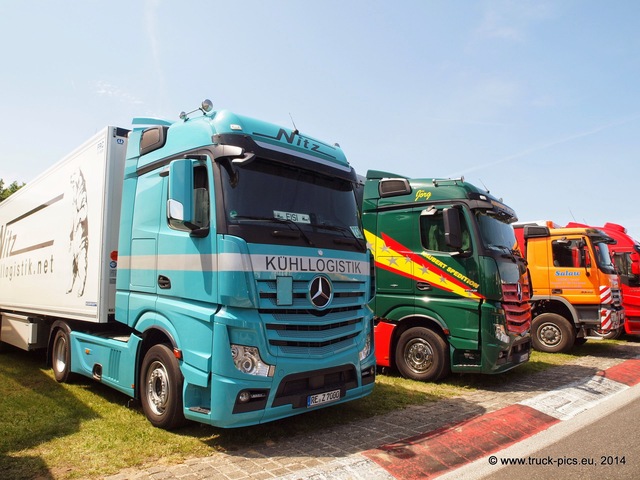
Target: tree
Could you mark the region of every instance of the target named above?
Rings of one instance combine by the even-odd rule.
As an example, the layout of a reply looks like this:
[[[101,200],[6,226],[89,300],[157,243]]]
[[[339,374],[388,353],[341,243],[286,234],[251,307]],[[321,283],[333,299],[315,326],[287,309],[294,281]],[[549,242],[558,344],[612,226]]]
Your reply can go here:
[[[12,182],[9,186],[5,188],[3,179],[0,179],[0,202],[4,200],[21,188],[21,187],[25,185],[24,183],[20,184],[16,181]]]

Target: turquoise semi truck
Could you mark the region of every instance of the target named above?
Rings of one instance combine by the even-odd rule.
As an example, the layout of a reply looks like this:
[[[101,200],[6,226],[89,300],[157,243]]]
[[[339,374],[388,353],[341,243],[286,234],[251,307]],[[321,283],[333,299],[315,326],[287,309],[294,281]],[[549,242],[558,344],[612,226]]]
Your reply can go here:
[[[365,180],[361,176],[360,199],[366,238],[375,258],[377,291],[372,305],[375,315],[375,349],[378,366],[397,368],[401,375],[417,380],[436,381],[452,372],[501,373],[529,360],[531,346],[530,331],[531,323],[530,288],[525,261],[515,248],[516,240],[511,223],[518,219],[513,210],[491,195],[460,179],[412,179],[388,172],[369,171]]]
[[[147,419],[158,428],[172,429],[190,420],[222,427],[237,427],[262,423],[362,397],[372,392],[375,379],[372,314],[368,306],[373,294],[371,263],[361,228],[354,189],[357,178],[340,148],[291,130],[223,110],[215,111],[207,100],[201,107],[173,122],[144,118],[133,120],[133,130],[109,126],[0,205],[0,341],[26,350],[47,349],[55,378],[63,383],[78,375],[90,377],[139,400]]]

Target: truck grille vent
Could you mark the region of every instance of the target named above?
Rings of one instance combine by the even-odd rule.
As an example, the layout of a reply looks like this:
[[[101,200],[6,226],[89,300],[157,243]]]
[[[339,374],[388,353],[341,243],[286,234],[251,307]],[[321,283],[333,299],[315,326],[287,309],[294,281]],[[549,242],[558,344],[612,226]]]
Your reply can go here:
[[[502,306],[505,314],[507,329],[510,333],[521,334],[530,330],[531,324],[531,307],[529,302],[531,297],[530,285],[526,281],[519,284],[502,284],[503,298]]]
[[[613,306],[617,307],[621,307],[622,305],[622,298],[620,289],[611,289],[612,297],[612,302]]]
[[[264,321],[270,350],[275,355],[297,357],[312,355],[328,356],[352,347],[365,327],[363,321],[366,315],[365,301],[367,297],[366,282],[340,281],[332,281],[333,297],[328,308],[319,310],[311,304],[308,293],[309,281],[293,281],[292,305],[277,306],[277,286],[275,281],[258,281],[260,307],[259,312]]]

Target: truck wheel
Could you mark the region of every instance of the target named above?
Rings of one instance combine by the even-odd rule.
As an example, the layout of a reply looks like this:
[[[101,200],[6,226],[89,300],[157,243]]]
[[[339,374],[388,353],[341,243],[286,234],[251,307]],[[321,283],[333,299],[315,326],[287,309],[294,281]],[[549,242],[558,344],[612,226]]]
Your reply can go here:
[[[395,353],[395,363],[400,373],[403,377],[419,381],[436,381],[448,375],[450,370],[447,343],[440,335],[424,327],[415,327],[407,330],[400,336]]]
[[[568,320],[558,314],[550,313],[544,313],[534,318],[532,322],[532,343],[534,348],[539,351],[553,353],[565,352],[572,348],[575,342],[576,336],[575,330]]]
[[[146,354],[142,363],[140,393],[141,401],[144,413],[153,426],[169,430],[175,428],[185,423],[182,394],[183,386],[183,376],[180,370],[177,360],[168,346],[163,343],[152,347]]]
[[[51,352],[51,363],[55,380],[61,383],[66,383],[72,380],[74,376],[71,372],[71,346],[69,333],[63,328],[59,328],[56,332],[53,340]]]

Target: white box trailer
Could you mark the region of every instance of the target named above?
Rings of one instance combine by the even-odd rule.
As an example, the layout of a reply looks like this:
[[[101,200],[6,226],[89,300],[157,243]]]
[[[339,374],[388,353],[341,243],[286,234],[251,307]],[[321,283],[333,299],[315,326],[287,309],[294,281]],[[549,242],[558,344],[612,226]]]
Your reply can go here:
[[[61,318],[104,324],[114,314],[118,235],[124,166],[126,154],[126,130],[111,126],[105,128],[77,149],[0,204],[0,312],[2,323],[0,340],[24,349],[44,346],[48,332],[38,328],[52,319]]]

